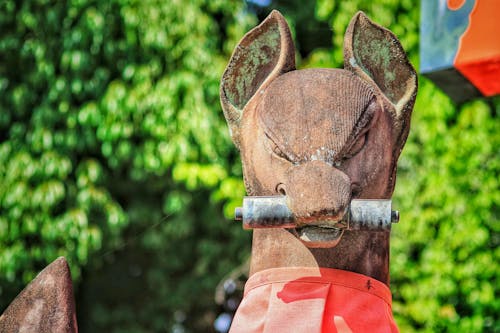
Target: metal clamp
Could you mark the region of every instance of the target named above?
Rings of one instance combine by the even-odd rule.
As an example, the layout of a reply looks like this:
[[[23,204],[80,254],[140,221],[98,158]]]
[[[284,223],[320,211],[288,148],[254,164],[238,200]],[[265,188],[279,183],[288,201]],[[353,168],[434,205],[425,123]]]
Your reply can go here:
[[[307,224],[312,225],[294,216],[287,203],[288,199],[286,196],[257,196],[255,197],[244,197],[243,202],[243,207],[239,207],[235,209],[235,220],[242,221],[243,229],[270,228],[296,228]],[[335,221],[326,219],[315,224],[320,227],[350,230],[379,231],[390,231],[392,223],[399,223],[399,212],[391,209],[392,201],[385,199],[353,199],[350,204],[347,212],[341,220]]]

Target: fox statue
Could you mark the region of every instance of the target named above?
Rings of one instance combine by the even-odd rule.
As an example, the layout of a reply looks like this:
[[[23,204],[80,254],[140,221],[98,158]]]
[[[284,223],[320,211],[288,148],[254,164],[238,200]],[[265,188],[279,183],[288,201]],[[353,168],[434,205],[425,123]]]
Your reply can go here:
[[[241,153],[246,190],[249,196],[286,195],[292,214],[308,222],[299,227],[290,229],[276,228],[258,229],[253,231],[250,277],[246,284],[244,296],[231,326],[231,332],[397,332],[391,309],[391,294],[389,290],[389,248],[390,232],[343,231],[323,225],[325,215],[329,220],[342,219],[352,199],[389,199],[395,187],[397,161],[409,132],[410,120],[417,90],[417,75],[397,38],[388,30],[374,23],[360,11],[352,19],[345,34],[344,47],[344,69],[295,69],[294,46],[286,19],[277,11],[273,11],[263,22],[245,35],[236,47],[221,80],[220,91],[221,104],[233,141]]]

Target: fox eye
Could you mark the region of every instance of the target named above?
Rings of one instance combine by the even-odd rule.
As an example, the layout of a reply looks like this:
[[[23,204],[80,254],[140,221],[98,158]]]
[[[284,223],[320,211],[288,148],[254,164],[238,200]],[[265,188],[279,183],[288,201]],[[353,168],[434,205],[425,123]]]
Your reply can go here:
[[[282,158],[285,158],[286,160],[286,156],[282,151],[276,144],[272,143],[272,147],[273,153]]]
[[[349,150],[345,155],[344,157],[345,159],[350,158],[354,156],[359,153],[364,146],[367,140],[368,132],[366,132],[366,133],[360,136],[355,143],[351,146]]]
[[[342,158],[345,160],[351,158],[360,152],[363,148],[368,140],[368,134],[377,121],[382,109],[376,98],[374,98],[366,108],[364,117],[357,122],[361,124],[358,125],[363,128],[361,133],[358,136],[356,140],[349,148]]]
[[[271,149],[272,153],[278,157],[284,159],[288,161],[289,160],[287,156],[272,139],[267,135],[266,136],[268,140],[266,140],[270,149]]]

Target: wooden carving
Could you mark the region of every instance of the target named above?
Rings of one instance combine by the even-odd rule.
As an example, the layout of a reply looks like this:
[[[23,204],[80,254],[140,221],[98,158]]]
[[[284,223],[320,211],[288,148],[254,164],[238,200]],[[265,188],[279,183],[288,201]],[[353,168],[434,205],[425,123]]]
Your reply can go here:
[[[75,305],[73,294],[73,289],[70,270],[66,261],[62,256],[53,262],[40,272],[37,276],[12,302],[0,317],[0,332],[5,333],[21,333],[25,332],[50,333],[78,333]]]
[[[392,316],[389,283],[389,229],[380,231],[348,230],[335,227],[344,217],[353,199],[389,199],[394,191],[397,161],[408,134],[411,114],[417,92],[417,76],[398,40],[391,32],[373,23],[361,11],[353,17],[344,36],[344,69],[295,69],[294,47],[286,21],[279,12],[273,11],[261,24],[246,34],[236,47],[222,79],[220,92],[223,109],[234,142],[241,152],[245,185],[249,196],[286,196],[287,207],[294,219],[302,223],[283,228],[254,229],[249,279],[245,287],[245,294],[232,323],[230,332],[398,332]]]
[[[254,230],[251,273],[274,267],[312,266],[342,268],[370,275],[388,283],[388,257],[389,233],[348,232],[339,243],[339,232],[333,228],[322,228],[319,223],[323,217],[341,218],[352,199],[379,199],[390,198],[394,190],[397,161],[408,134],[411,114],[417,90],[417,76],[397,38],[388,30],[372,22],[361,11],[354,16],[345,34],[344,49],[344,69],[312,69],[296,70],[294,48],[287,22],[279,12],[273,11],[261,24],[246,34],[236,47],[222,78],[220,90],[221,102],[233,141],[241,153],[246,189],[250,196],[275,195],[286,195],[294,215],[310,221],[305,226],[288,231],[282,229]]]

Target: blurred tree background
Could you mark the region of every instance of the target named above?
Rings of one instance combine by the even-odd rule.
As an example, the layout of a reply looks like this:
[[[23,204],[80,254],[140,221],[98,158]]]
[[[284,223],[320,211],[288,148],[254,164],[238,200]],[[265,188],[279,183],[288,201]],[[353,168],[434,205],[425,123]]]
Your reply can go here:
[[[410,0],[368,0],[303,2],[298,0],[251,1],[195,0],[188,1],[92,0],[5,0],[0,3],[0,312],[43,267],[62,254],[68,259],[74,279],[80,332],[209,332],[220,309],[213,302],[216,283],[247,260],[250,250],[250,234],[231,221],[233,210],[244,194],[238,154],[230,141],[219,104],[218,89],[220,76],[238,39],[275,7],[287,17],[295,35],[299,67],[341,67],[343,35],[351,16],[359,9],[397,34],[418,70],[419,4]],[[477,100],[456,106],[429,81],[422,77],[409,139],[401,157],[394,204],[401,212],[402,222],[393,229],[391,273],[395,316],[402,332],[500,332],[499,261],[499,235],[500,99]]]

